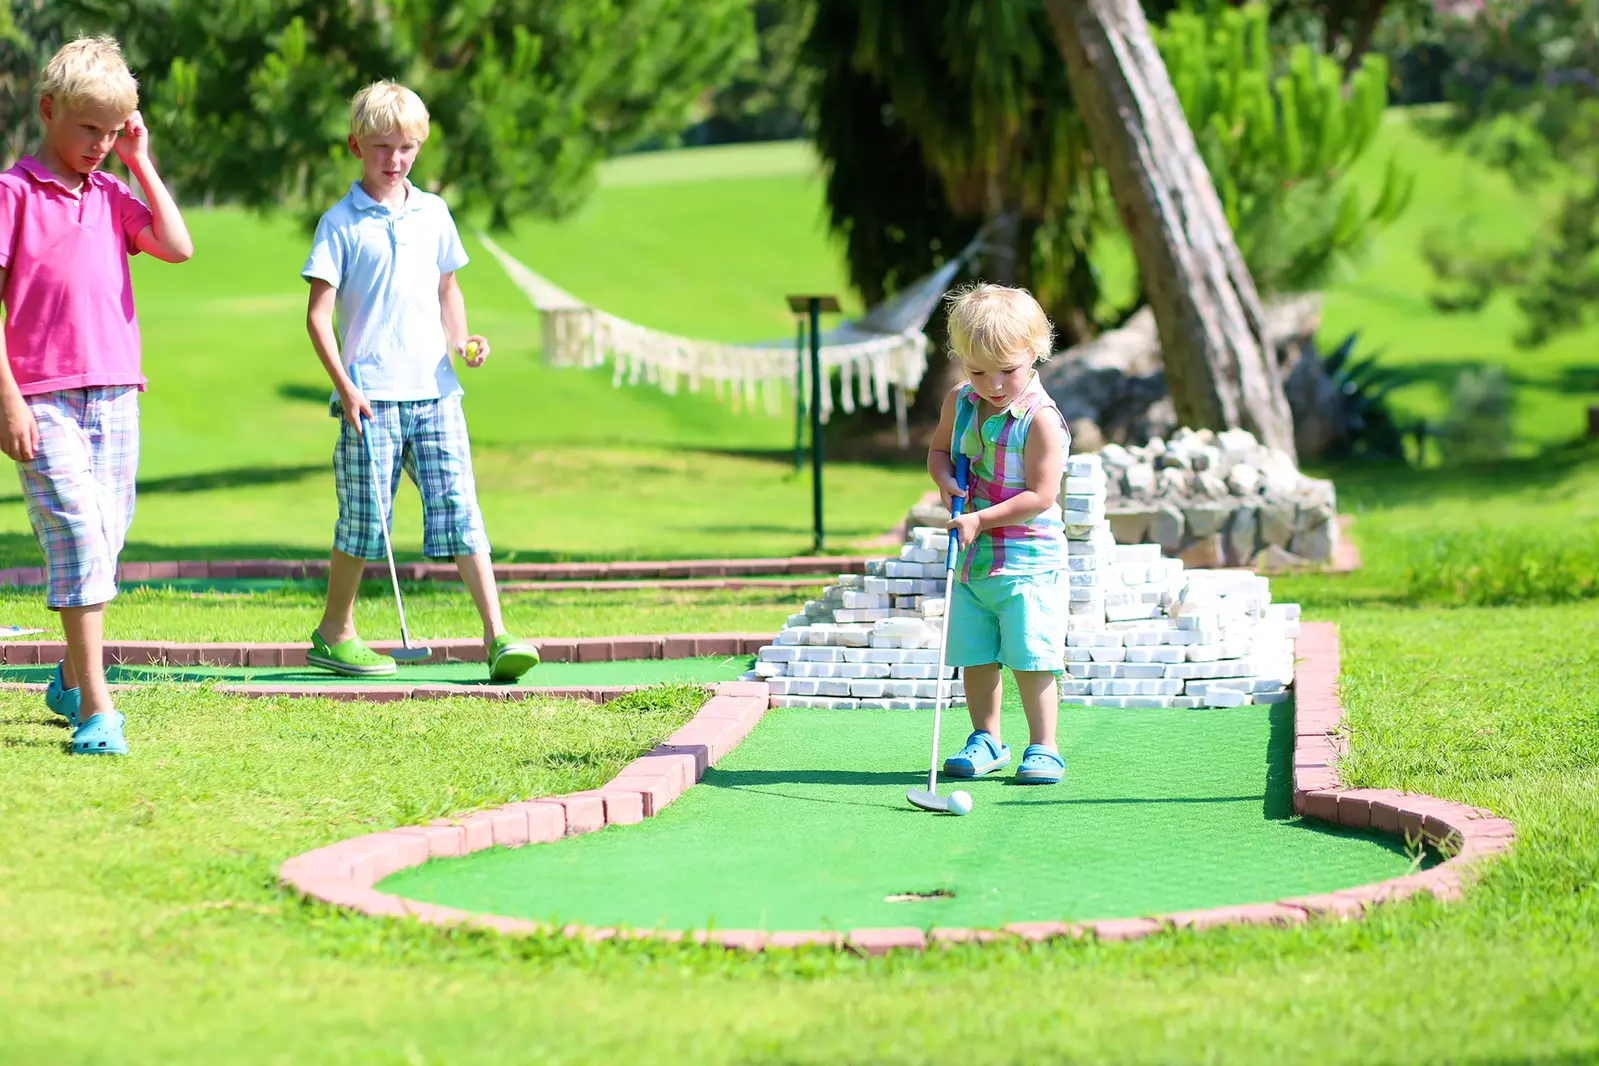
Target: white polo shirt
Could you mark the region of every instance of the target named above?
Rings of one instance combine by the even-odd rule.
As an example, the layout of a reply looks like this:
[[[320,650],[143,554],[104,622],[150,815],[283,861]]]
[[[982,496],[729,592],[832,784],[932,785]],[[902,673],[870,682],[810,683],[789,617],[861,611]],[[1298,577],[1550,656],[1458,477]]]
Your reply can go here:
[[[344,366],[357,367],[364,395],[375,401],[431,400],[451,396],[462,391],[450,359],[438,292],[441,277],[470,262],[444,199],[408,184],[405,204],[394,210],[372,199],[356,181],[348,194],[322,216],[301,277],[323,280],[337,289],[337,323]]]

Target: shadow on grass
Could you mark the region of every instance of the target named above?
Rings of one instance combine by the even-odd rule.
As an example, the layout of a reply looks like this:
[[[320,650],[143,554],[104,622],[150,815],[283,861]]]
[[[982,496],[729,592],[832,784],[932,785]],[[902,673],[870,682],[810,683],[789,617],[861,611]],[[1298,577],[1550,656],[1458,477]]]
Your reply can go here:
[[[1549,448],[1530,458],[1417,469],[1398,462],[1336,464],[1315,470],[1318,476],[1333,478],[1338,488],[1340,511],[1379,510],[1394,507],[1413,507],[1439,501],[1460,499],[1488,503],[1497,495],[1514,496],[1529,488],[1548,488],[1558,485],[1585,466],[1599,462],[1599,442],[1579,441]]]
[[[151,479],[139,479],[136,490],[140,496],[199,493],[228,489],[292,483],[325,473],[329,468],[327,463],[289,466],[253,466]],[[0,503],[24,503],[21,493],[0,497]]]

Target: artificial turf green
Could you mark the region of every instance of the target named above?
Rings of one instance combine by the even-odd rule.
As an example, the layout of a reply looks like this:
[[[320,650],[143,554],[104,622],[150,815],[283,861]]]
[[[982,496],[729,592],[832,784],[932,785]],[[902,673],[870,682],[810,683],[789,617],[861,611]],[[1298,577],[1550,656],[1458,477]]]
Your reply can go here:
[[[1291,706],[1199,711],[1066,708],[1061,715],[1061,742],[1071,770],[1061,787],[1016,786],[1008,773],[963,784],[945,780],[941,788],[966,787],[976,806],[966,818],[927,814],[907,805],[905,789],[924,786],[928,715],[893,711],[773,709],[749,739],[672,806],[644,823],[517,850],[498,849],[401,872],[379,886],[385,891],[473,911],[592,924],[658,928],[848,929],[865,926],[998,927],[1008,922],[1129,916],[1283,898],[1395,877],[1413,866],[1403,847],[1388,839],[1312,825],[1292,817],[1288,782],[1292,743]],[[965,722],[947,719],[946,754],[961,745]],[[1014,739],[1026,729],[1013,701],[1006,725]],[[885,897],[939,892],[949,898],[890,903]]]
[[[311,667],[181,667],[121,665],[108,668],[107,679],[113,683],[167,682],[253,682],[263,684],[351,684],[456,683],[465,686],[489,684],[484,663],[455,663],[402,665],[396,675],[375,677],[344,677]],[[645,685],[673,682],[704,683],[737,679],[750,668],[752,659],[746,656],[656,660],[635,660],[581,663],[563,662],[544,663],[524,675],[517,684],[538,687]],[[56,668],[51,664],[34,666],[18,665],[0,667],[0,681],[46,683]]]

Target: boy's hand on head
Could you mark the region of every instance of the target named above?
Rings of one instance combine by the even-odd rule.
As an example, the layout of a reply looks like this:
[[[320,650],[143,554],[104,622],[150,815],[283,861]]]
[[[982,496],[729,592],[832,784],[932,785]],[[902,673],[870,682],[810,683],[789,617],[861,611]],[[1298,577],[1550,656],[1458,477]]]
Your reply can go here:
[[[124,165],[130,167],[137,161],[148,159],[149,147],[149,131],[140,112],[136,110],[128,118],[120,136],[114,143],[115,152]]]
[[[975,513],[968,513],[953,519],[946,524],[946,529],[952,529],[957,531],[959,544],[961,548],[968,548],[972,545],[980,531],[980,516]]]
[[[461,356],[468,366],[474,368],[481,367],[490,354],[490,347],[486,339],[479,335],[470,335],[465,341],[457,345],[457,354]]]
[[[0,450],[8,457],[19,462],[31,461],[36,457],[39,443],[39,434],[36,419],[23,397],[17,393],[7,396],[0,404]]]

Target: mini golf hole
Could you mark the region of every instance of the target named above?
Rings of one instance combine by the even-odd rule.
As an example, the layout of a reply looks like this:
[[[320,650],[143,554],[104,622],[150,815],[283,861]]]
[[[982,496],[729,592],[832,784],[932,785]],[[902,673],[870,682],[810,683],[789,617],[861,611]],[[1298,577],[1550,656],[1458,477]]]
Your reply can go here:
[[[885,896],[885,902],[894,903],[920,902],[950,899],[954,898],[954,892],[946,890],[936,890],[928,892],[909,892]]]

